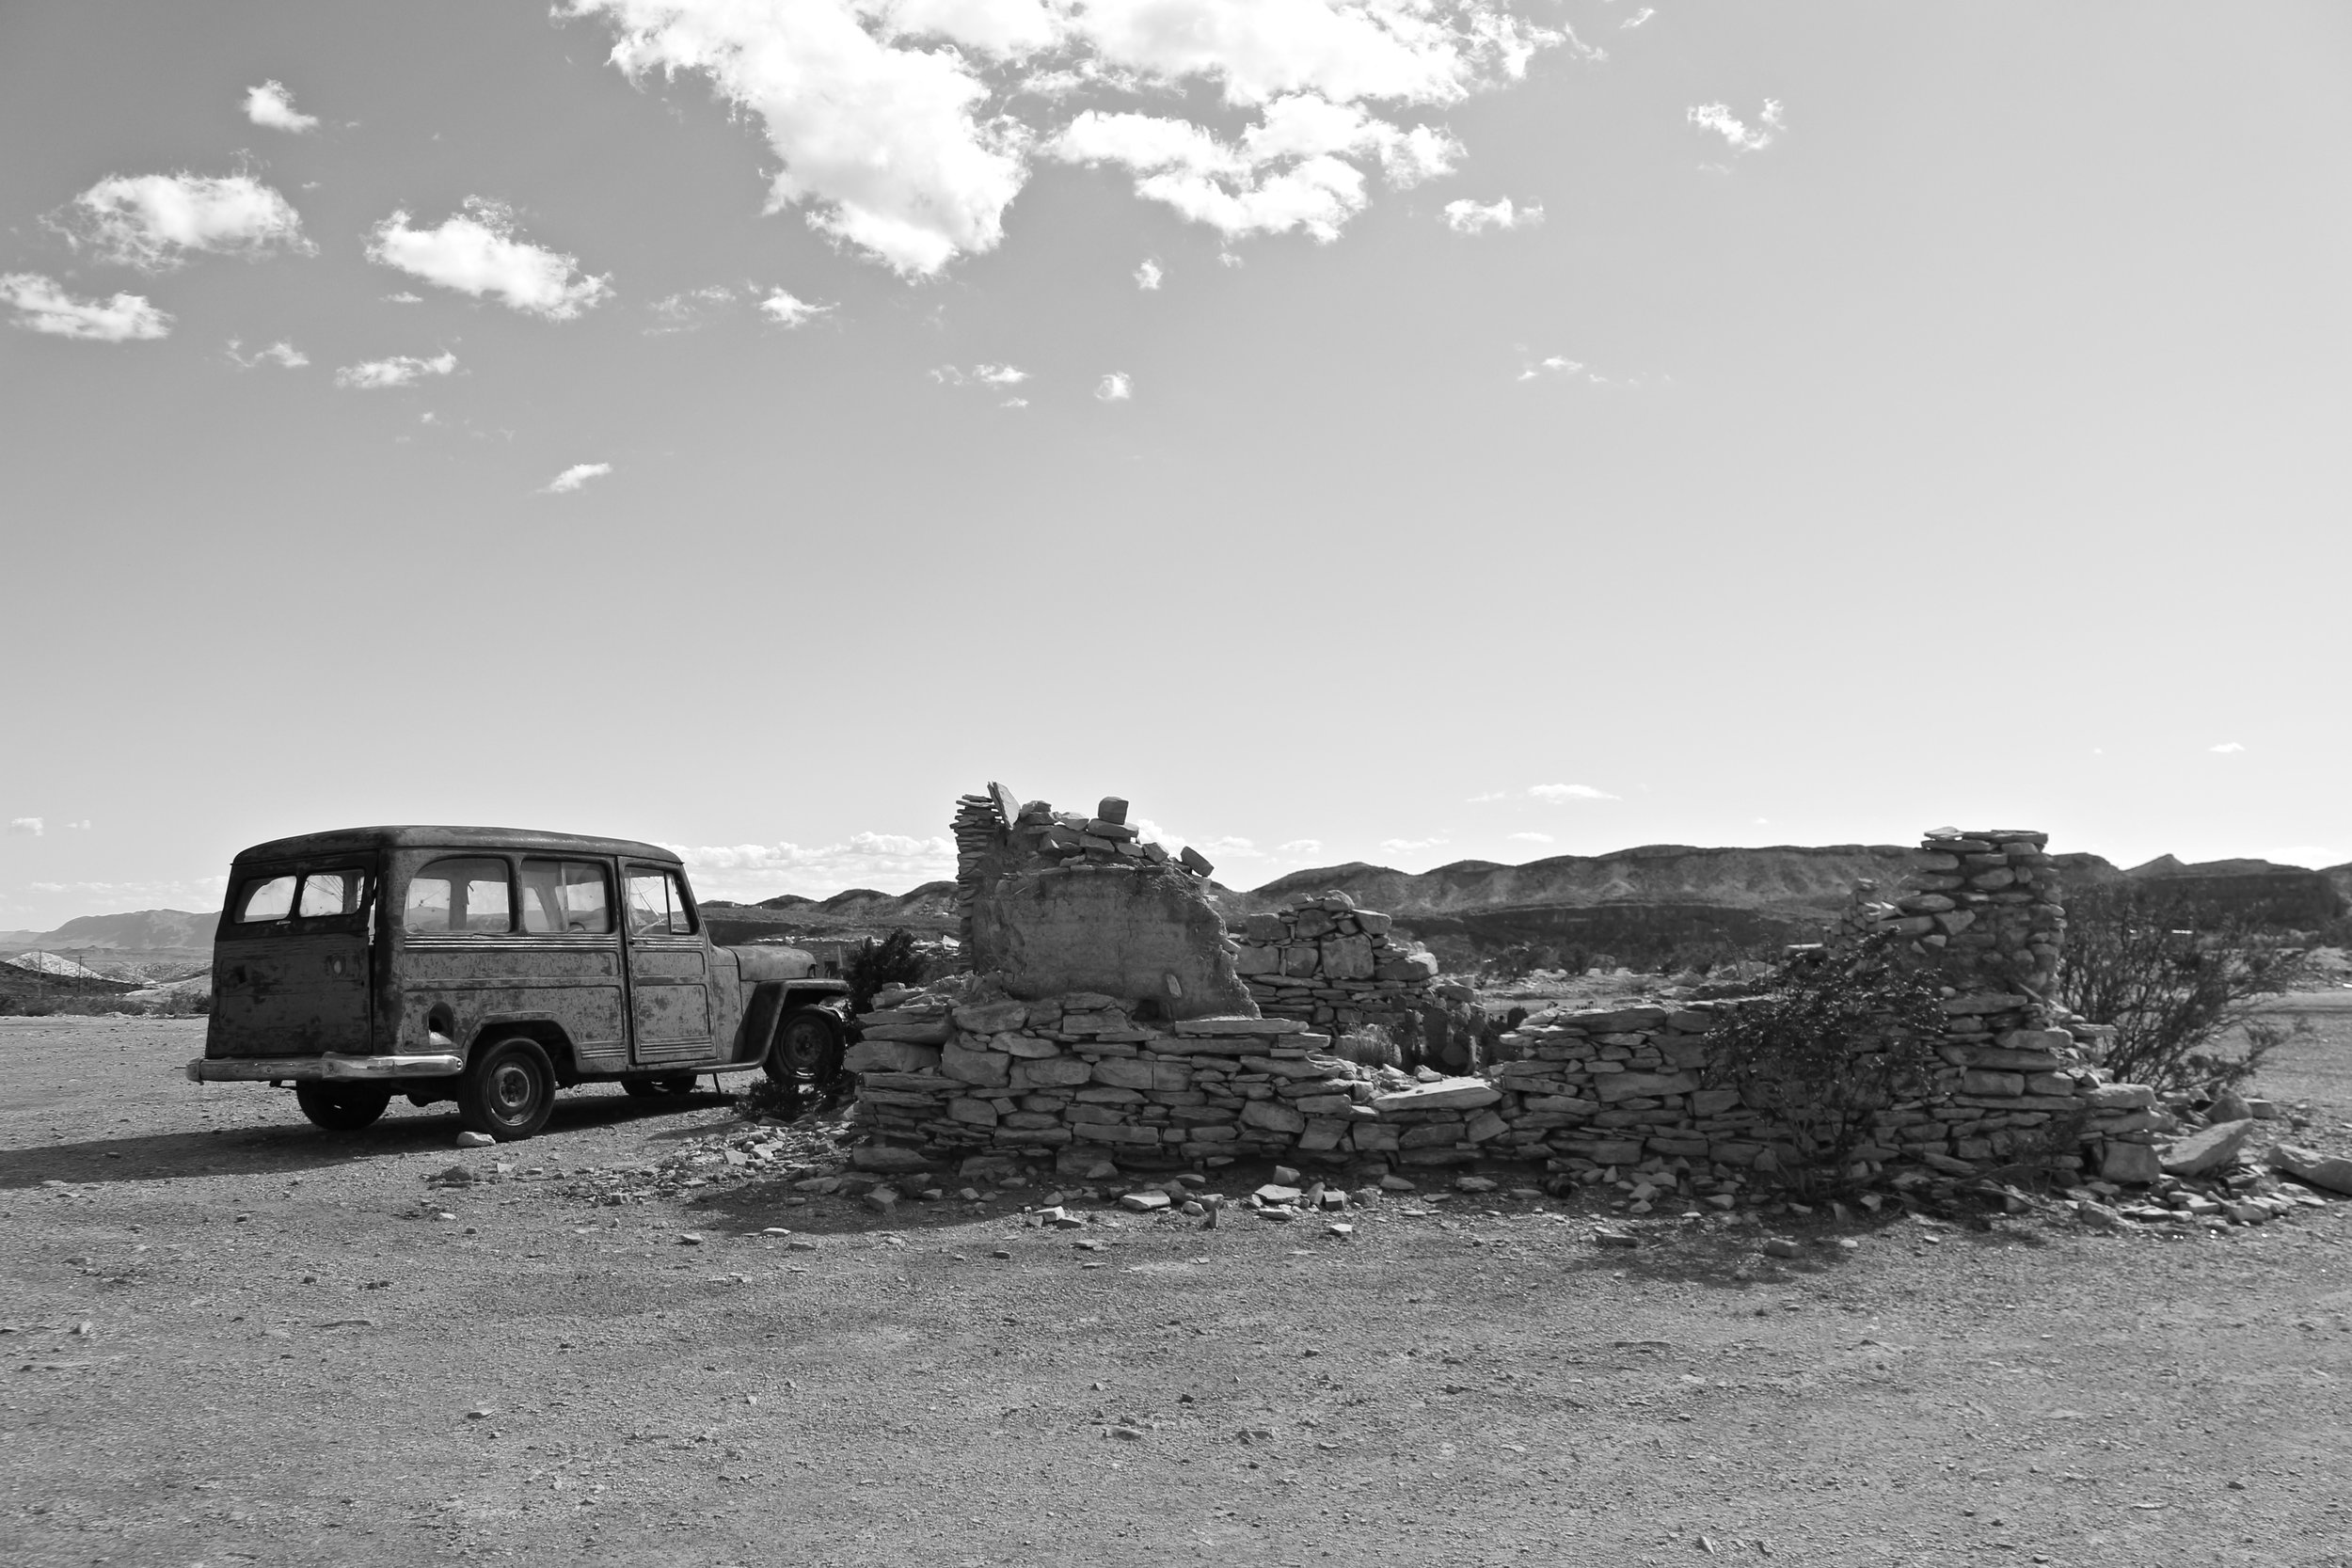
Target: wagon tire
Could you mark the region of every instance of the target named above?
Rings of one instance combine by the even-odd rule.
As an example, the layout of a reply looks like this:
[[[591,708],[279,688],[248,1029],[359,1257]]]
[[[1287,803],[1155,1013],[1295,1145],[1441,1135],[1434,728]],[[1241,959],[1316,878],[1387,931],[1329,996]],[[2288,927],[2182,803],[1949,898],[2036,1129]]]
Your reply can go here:
[[[297,1104],[308,1120],[324,1130],[353,1132],[370,1126],[382,1117],[389,1103],[390,1090],[382,1086],[360,1084],[297,1083],[295,1090]]]
[[[528,1139],[543,1128],[550,1114],[557,1086],[553,1067],[543,1047],[526,1037],[503,1038],[474,1053],[459,1082],[457,1099],[460,1120],[470,1131],[485,1133],[500,1143]]]
[[[832,1014],[819,1007],[802,1007],[787,1015],[778,1027],[771,1049],[763,1065],[769,1076],[779,1081],[807,1076],[821,1085],[832,1082],[841,1071],[844,1049],[841,1028]]]

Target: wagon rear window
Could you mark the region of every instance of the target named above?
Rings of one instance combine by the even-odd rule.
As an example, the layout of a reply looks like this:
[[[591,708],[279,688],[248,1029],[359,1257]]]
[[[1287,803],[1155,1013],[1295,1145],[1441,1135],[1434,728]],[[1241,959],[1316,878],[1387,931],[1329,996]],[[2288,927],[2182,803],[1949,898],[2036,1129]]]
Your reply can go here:
[[[288,918],[293,908],[297,879],[289,875],[265,879],[248,884],[239,906],[237,920],[242,924],[274,922]]]
[[[424,933],[486,934],[506,933],[513,929],[506,862],[485,858],[454,858],[432,862],[411,879],[404,906],[403,926],[406,931]]]
[[[296,909],[298,918],[310,919],[353,914],[364,908],[367,897],[367,873],[353,869],[310,872],[304,876]]]

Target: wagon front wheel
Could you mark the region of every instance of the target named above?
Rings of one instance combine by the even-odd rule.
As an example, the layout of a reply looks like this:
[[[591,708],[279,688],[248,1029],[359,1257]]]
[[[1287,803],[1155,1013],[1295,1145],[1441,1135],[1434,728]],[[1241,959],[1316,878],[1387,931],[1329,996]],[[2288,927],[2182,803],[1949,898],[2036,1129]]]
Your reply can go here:
[[[764,1068],[771,1078],[808,1076],[819,1084],[828,1084],[840,1072],[844,1051],[841,1030],[832,1014],[818,1007],[802,1007],[787,1015],[780,1024]]]
[[[517,1037],[498,1041],[473,1056],[461,1079],[457,1098],[461,1122],[471,1131],[486,1133],[499,1143],[530,1138],[543,1128],[551,1111],[556,1086],[552,1066],[543,1048],[530,1038]]]

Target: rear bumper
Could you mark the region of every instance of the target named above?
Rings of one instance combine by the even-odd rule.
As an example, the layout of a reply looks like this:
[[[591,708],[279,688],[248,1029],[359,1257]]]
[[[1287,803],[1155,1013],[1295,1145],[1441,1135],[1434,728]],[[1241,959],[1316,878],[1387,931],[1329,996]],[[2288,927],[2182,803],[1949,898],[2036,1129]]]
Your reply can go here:
[[[453,1053],[402,1055],[350,1055],[328,1053],[316,1056],[276,1058],[197,1058],[186,1064],[186,1077],[195,1083],[276,1081],[335,1082],[452,1077],[463,1069],[463,1057]]]

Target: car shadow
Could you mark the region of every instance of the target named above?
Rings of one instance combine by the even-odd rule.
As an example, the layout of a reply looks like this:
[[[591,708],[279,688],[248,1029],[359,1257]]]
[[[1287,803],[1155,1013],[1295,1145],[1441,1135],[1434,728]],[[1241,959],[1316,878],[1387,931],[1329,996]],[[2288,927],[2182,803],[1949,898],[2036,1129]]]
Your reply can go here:
[[[0,1149],[0,1191],[33,1188],[53,1180],[74,1185],[299,1171],[348,1164],[355,1161],[450,1149],[461,1126],[453,1108],[435,1105],[421,1114],[395,1116],[358,1132],[329,1132],[303,1122],[273,1122]],[[548,1145],[567,1132],[587,1131],[724,1106],[723,1095],[700,1094],[642,1101],[619,1095],[558,1096],[547,1126],[532,1139],[500,1147],[501,1156],[521,1164],[560,1162],[562,1150]],[[687,1137],[709,1132],[707,1124],[652,1133],[652,1138]]]

